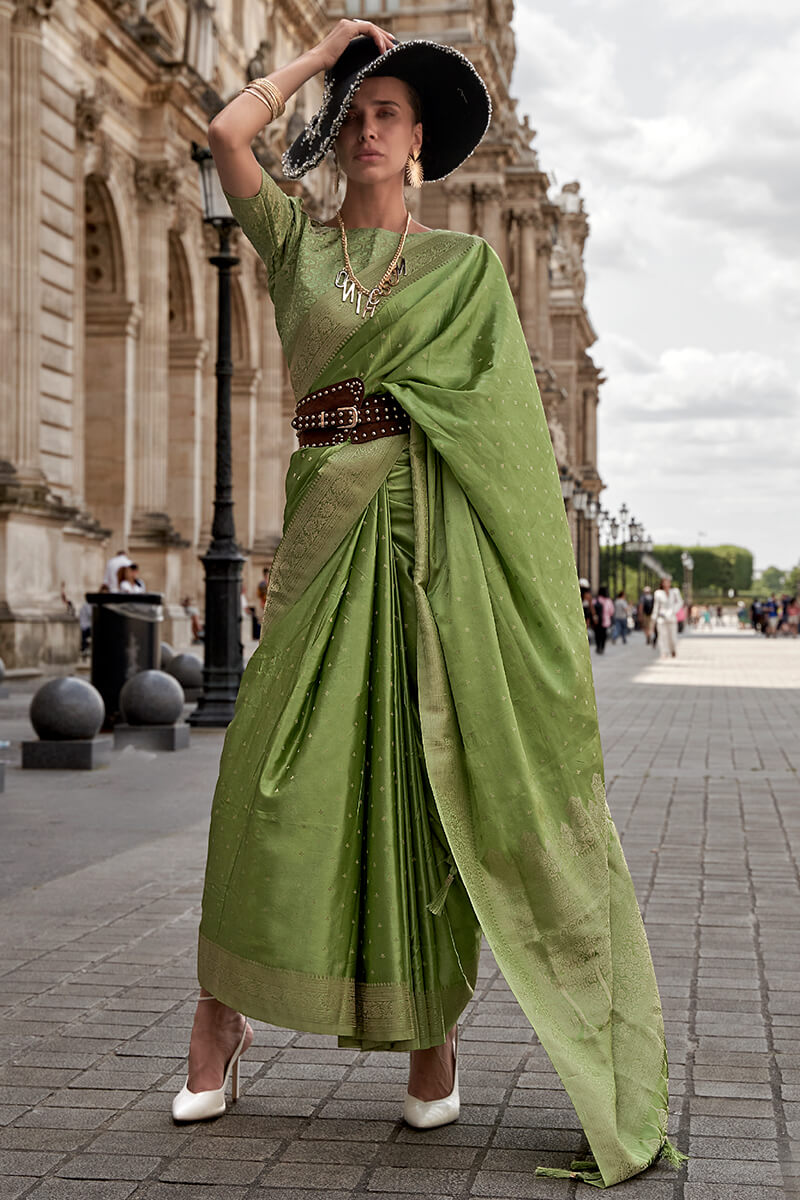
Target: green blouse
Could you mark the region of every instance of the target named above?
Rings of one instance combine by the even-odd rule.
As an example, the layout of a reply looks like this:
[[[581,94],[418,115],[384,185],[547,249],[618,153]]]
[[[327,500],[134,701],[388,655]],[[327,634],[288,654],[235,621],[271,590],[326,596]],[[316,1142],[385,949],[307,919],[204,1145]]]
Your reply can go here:
[[[368,319],[358,313],[355,304],[334,281],[345,265],[339,231],[307,216],[300,198],[287,196],[262,166],[261,188],[253,197],[241,198],[225,193],[236,220],[266,266],[278,333],[287,359],[297,400],[313,388],[314,375],[329,362],[329,355]],[[457,255],[482,239],[452,231],[432,230],[408,234],[404,251],[406,272],[392,289],[392,296],[453,255]],[[376,285],[391,261],[398,244],[397,232],[381,228],[357,228],[348,231],[349,254],[355,275],[367,286]]]

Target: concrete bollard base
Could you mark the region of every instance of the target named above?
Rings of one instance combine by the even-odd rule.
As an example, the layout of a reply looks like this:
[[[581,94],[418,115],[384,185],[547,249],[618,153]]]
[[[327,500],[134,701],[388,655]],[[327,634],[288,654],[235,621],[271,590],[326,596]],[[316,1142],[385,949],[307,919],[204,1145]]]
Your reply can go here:
[[[188,748],[190,744],[190,728],[187,724],[135,726],[126,724],[117,724],[114,730],[114,749],[118,750],[129,746],[156,751],[175,751]]]
[[[22,741],[22,769],[60,769],[89,770],[110,765],[111,760],[112,738],[100,736],[93,739],[71,740],[48,740]]]

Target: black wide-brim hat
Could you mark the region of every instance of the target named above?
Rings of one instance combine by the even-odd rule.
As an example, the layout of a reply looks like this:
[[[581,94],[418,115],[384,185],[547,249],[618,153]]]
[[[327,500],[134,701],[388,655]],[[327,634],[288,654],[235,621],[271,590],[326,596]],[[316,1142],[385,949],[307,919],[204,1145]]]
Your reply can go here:
[[[299,178],[320,163],[335,141],[351,102],[364,79],[374,76],[397,77],[411,84],[420,96],[422,108],[423,140],[421,159],[425,181],[438,181],[449,175],[474,152],[487,130],[491,117],[491,100],[485,84],[472,64],[461,52],[450,46],[419,39],[400,43],[381,54],[371,36],[359,36],[350,42],[334,65],[325,72],[322,105],[282,157],[283,172],[289,178]]]

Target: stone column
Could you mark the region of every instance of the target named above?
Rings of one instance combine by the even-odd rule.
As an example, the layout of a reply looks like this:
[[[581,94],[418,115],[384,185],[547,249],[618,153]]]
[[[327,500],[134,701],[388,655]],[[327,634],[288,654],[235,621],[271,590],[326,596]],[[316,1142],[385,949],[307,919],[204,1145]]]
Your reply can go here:
[[[251,551],[254,538],[256,505],[255,501],[257,462],[257,412],[256,397],[260,372],[258,368],[240,366],[234,374],[231,392],[231,422],[233,470],[233,495],[237,542],[246,554]]]
[[[41,302],[40,273],[41,175],[41,75],[42,23],[52,9],[53,0],[16,0],[11,18],[9,42],[10,94],[7,110],[11,152],[5,160],[10,203],[5,210],[10,246],[10,285],[13,320],[10,370],[2,373],[10,377],[11,388],[10,403],[3,405],[4,417],[0,419],[0,457],[11,463],[21,480],[42,480],[40,464],[40,385],[41,351],[40,336]],[[8,21],[8,8],[4,4],[4,19]]]
[[[91,515],[110,531],[113,551],[127,544],[130,532],[133,485],[131,467],[134,451],[133,435],[135,362],[138,329],[141,315],[139,307],[123,298],[95,294],[89,298],[86,309],[87,368],[84,376],[85,396],[85,498]]]
[[[11,348],[13,336],[12,293],[12,240],[10,219],[0,223],[0,345]],[[12,382],[10,370],[0,371],[0,473],[4,463],[13,464],[16,458],[14,410]],[[14,3],[10,0],[0,0],[0,113],[9,114],[11,109],[11,32]],[[0,121],[0,160],[8,165],[11,161],[11,125],[8,119]],[[11,215],[11,171],[0,172],[0,212]]]
[[[135,182],[139,204],[139,303],[141,311],[137,365],[135,427],[134,500],[134,530],[144,536],[163,526],[167,509],[169,313],[168,290],[169,233],[178,181],[174,171],[166,162],[138,162],[135,173]]]
[[[596,469],[597,457],[597,414],[598,396],[596,390],[588,391],[585,416],[586,424],[586,441],[587,451],[586,462]]]
[[[169,345],[169,385],[167,510],[171,519],[188,539],[191,547],[183,557],[193,556],[200,532],[201,480],[202,476],[201,439],[203,369],[208,350],[207,341],[189,332],[172,336]]]
[[[448,228],[455,231],[471,234],[473,230],[472,195],[472,184],[464,180],[457,180],[445,183],[445,189],[447,196],[447,220]]]
[[[519,230],[519,304],[520,318],[528,346],[531,351],[538,349],[536,320],[537,308],[537,267],[535,213],[529,210],[523,210],[516,214]]]
[[[493,248],[496,252],[505,266],[507,261],[507,253],[504,235],[502,205],[504,194],[502,187],[498,184],[485,184],[476,189],[476,194],[480,208],[480,219],[478,225],[478,231]]]
[[[550,303],[549,266],[551,250],[550,241],[542,239],[537,244],[535,313],[536,349],[546,362],[551,359],[552,344],[552,335],[550,321]]]

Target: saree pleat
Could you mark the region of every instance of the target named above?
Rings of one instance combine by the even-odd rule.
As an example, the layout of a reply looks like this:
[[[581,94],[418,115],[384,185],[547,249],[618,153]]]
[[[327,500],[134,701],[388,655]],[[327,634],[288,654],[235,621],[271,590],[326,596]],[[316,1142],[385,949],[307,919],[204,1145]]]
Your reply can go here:
[[[477,969],[479,926],[462,886],[451,886],[446,912],[434,920],[427,909],[448,871],[449,851],[424,767],[416,685],[416,621],[413,588],[414,536],[408,437],[395,439],[393,463],[384,446],[361,447],[357,459],[384,457],[385,478],[314,581],[292,605],[280,589],[266,617],[264,635],[244,674],[234,720],[227,733],[213,813],[199,957],[199,981],[226,1003],[272,1023],[338,1035],[343,1046],[404,1049],[440,1044],[472,993]],[[292,462],[297,484],[293,514],[301,509],[324,524],[319,505],[311,512],[325,450],[298,451]]]

